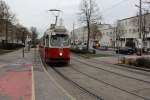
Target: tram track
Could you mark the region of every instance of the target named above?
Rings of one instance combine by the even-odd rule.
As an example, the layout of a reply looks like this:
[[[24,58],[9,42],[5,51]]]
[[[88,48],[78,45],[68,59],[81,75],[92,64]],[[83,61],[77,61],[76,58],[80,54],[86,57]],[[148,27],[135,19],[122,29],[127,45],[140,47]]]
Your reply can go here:
[[[136,96],[145,100],[150,100],[150,98],[147,98],[143,96],[137,94],[129,91],[116,86],[103,80],[101,80],[90,75],[79,70],[74,67],[71,66],[72,69],[90,78],[94,80],[107,85],[112,87],[116,89],[118,89],[122,91],[130,94]]]
[[[120,76],[131,79],[146,83],[150,84],[150,82],[148,81],[147,81],[137,78],[132,77],[122,74],[116,72],[103,68],[93,65],[94,64],[94,63],[90,61],[87,61],[93,63],[93,64],[88,64],[87,62],[83,62],[82,60],[78,58],[78,59],[73,58],[74,61],[78,62],[87,66],[90,67],[102,70],[106,72],[107,72]],[[83,71],[78,70],[81,68],[76,69],[78,68],[72,66],[71,68],[76,71],[85,75],[91,78],[93,78],[93,79],[108,85],[118,89],[126,92],[134,95],[142,98],[146,100],[150,100],[150,98],[147,98],[143,96],[137,94],[129,91],[121,88],[112,84],[107,82],[103,80],[101,80],[92,76],[88,74]],[[76,65],[78,64],[74,65],[74,66],[78,66]],[[96,63],[99,64],[101,63]],[[120,69],[122,69],[121,67]],[[142,73],[141,75],[143,75]],[[147,76],[149,76],[148,74]]]
[[[149,74],[150,70],[148,69],[140,68],[136,67],[132,67],[119,65],[115,65],[110,63],[106,63],[105,61],[101,61],[94,59],[93,61],[93,58],[91,62],[91,60],[86,60],[89,62],[97,64],[100,64],[106,67],[109,67],[107,66],[111,65],[111,67],[118,69],[124,70],[135,73],[147,76],[150,76],[150,72]],[[79,57],[82,58],[80,55],[74,54],[72,55],[75,56],[79,58]],[[72,59],[75,59],[76,60],[73,56]],[[143,73],[145,72],[149,72],[147,73]],[[142,71],[144,72],[140,72],[141,71]]]
[[[141,79],[129,76],[122,74],[109,70],[106,69],[101,67],[95,66],[91,64],[89,64],[85,62],[81,61],[83,60],[75,59],[73,57],[73,60],[79,62],[88,66],[89,67],[90,67],[102,70],[110,73],[124,77],[136,80],[150,84],[150,81],[148,81]]]
[[[81,90],[97,98],[95,99],[98,100],[105,100],[103,98],[93,93],[81,86],[77,83],[72,80],[64,75],[63,73],[58,70],[57,71],[57,67],[56,69],[54,65],[53,68],[53,70],[56,72],[62,77],[66,80],[70,82],[70,83],[74,85]]]
[[[139,67],[131,67],[125,66],[127,67],[116,65],[111,64],[111,66],[111,67],[119,69],[124,70],[135,73],[147,76],[150,76],[150,74],[148,73],[139,72],[139,71],[150,72],[150,70],[138,68]],[[104,66],[108,67],[110,64],[106,64],[106,62],[95,60],[96,61],[91,60],[93,61],[88,61],[92,63],[104,65]],[[100,62],[101,63],[99,63],[99,62]],[[134,70],[131,70],[132,69]],[[136,70],[136,71],[135,72],[135,70]]]
[[[49,66],[50,67],[53,69],[54,73],[55,72],[61,77],[72,85],[79,89],[81,91],[82,91],[87,94],[93,98],[96,98],[93,100],[105,100],[103,98],[89,91],[81,86],[75,82],[68,78],[55,68],[57,66],[50,66],[45,63],[41,58],[39,54],[38,56],[40,60],[40,63],[41,61],[44,66],[44,68],[43,68],[46,72],[48,74],[50,73],[47,71]],[[35,63],[39,63],[39,61],[37,61],[37,55],[35,52],[34,59]]]
[[[53,70],[60,76],[65,80],[69,82],[70,84],[74,85],[74,86],[82,91],[83,91],[88,94],[96,98],[96,100],[104,100],[102,97],[95,94],[84,87],[79,84],[81,83],[78,83],[68,77],[67,75],[63,74],[63,72],[58,69],[57,66],[49,66],[44,62],[42,60],[42,62],[46,68],[51,67],[52,67]],[[102,80],[96,79],[98,78],[92,77],[92,76],[85,73],[77,69],[72,66],[70,66],[68,67],[76,71],[77,72],[81,73],[81,74],[86,76],[89,77],[89,78],[94,80],[100,83],[102,83],[114,88],[127,93],[129,94],[145,100],[150,100],[150,98],[147,98],[143,96],[137,94],[129,91],[127,90],[125,90],[116,86],[113,85],[113,84],[106,82]],[[39,62],[37,60],[34,61]],[[40,57],[39,54],[38,57]],[[36,56],[35,59],[37,59]],[[82,64],[84,64],[83,62]],[[89,66],[91,66],[90,64]]]

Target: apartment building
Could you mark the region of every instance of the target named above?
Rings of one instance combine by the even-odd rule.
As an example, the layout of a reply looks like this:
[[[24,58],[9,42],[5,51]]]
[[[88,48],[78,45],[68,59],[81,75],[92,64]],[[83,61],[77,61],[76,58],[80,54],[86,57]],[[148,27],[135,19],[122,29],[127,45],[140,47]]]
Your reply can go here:
[[[106,46],[111,47],[115,44],[113,42],[115,41],[115,37],[113,35],[114,32],[112,31],[114,31],[112,26],[109,24],[100,24],[98,25],[98,29],[99,29],[101,33],[99,33],[103,35],[96,34],[98,35],[96,36],[95,40],[99,41],[101,46]],[[85,42],[87,41],[88,31],[86,27],[84,26],[82,27],[80,27],[76,29],[73,29],[75,30],[71,32],[71,39],[73,42],[73,40],[81,42]],[[91,47],[93,43],[93,39],[91,35],[93,34],[91,32],[90,39],[90,45]]]
[[[0,43],[4,42],[6,39],[6,33],[7,35],[7,42],[10,43],[21,43],[22,40],[20,39],[22,38],[20,34],[22,34],[16,29],[18,29],[16,25],[14,25],[10,22],[5,23],[7,22],[4,20],[0,20]]]
[[[87,32],[87,28],[84,26],[77,28],[71,31],[71,43],[75,43],[73,42],[77,43],[82,42],[86,42],[87,40],[87,36],[88,36]]]
[[[138,40],[140,36],[139,31],[139,17],[137,16],[132,16],[134,17],[127,18],[120,20],[118,20],[117,25],[117,33],[115,34],[118,34],[116,38],[119,38],[120,44],[118,44],[122,47],[124,47],[128,41],[131,41],[135,43],[135,47],[136,46],[138,45],[137,40],[137,38]],[[143,42],[143,46],[149,48],[150,48],[150,13],[146,14],[145,13],[142,17],[142,22],[143,26],[142,33],[142,39],[143,37],[145,41]]]

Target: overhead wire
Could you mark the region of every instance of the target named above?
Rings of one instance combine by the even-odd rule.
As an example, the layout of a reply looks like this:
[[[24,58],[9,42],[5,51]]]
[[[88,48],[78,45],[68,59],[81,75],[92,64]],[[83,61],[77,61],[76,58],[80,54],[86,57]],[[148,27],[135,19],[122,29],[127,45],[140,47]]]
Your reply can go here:
[[[105,9],[101,12],[102,14],[107,12],[108,11],[113,9],[114,8],[115,8],[124,2],[131,1],[129,0],[121,0],[121,1]]]

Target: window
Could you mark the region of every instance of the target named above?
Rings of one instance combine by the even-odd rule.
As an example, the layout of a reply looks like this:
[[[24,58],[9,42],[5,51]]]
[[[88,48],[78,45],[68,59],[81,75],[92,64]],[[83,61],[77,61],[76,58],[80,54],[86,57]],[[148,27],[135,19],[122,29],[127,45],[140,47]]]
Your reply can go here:
[[[53,46],[68,46],[69,44],[69,36],[67,35],[52,35],[51,37],[50,44]]]
[[[133,29],[133,33],[136,33],[136,29]]]

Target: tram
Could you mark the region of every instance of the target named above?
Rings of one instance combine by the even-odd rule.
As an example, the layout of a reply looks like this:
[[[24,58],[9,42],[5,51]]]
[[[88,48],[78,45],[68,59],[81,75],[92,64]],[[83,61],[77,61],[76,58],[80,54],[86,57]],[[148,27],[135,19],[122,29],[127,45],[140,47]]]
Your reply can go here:
[[[52,27],[45,32],[44,35],[41,39],[40,48],[40,53],[42,57],[43,60],[47,63],[58,63],[60,62],[68,64],[70,63],[70,38],[68,32],[64,26],[54,26],[56,27]]]

